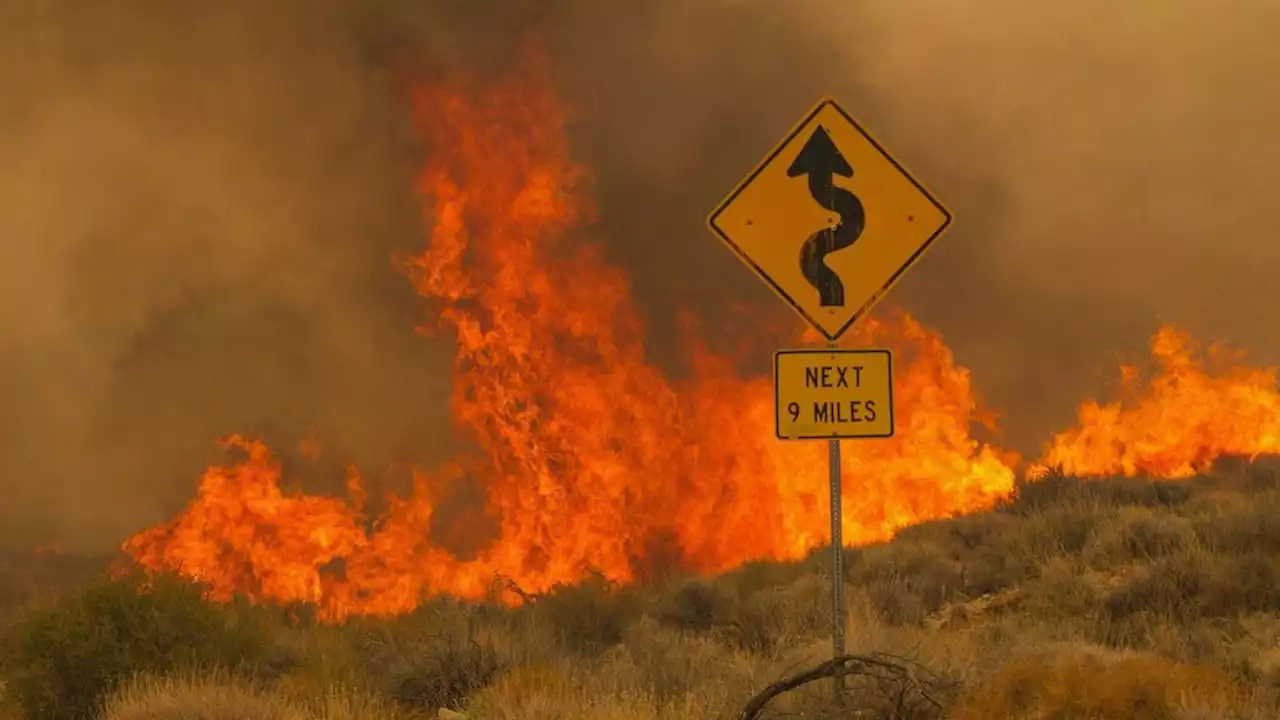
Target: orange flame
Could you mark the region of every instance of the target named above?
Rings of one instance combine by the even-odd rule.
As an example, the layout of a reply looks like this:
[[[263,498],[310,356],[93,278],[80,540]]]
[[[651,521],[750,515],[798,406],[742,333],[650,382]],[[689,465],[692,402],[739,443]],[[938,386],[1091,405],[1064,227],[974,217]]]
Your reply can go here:
[[[414,94],[415,121],[431,148],[419,180],[430,246],[401,265],[438,320],[421,331],[448,334],[457,342],[450,416],[469,449],[447,468],[415,472],[413,490],[376,518],[364,518],[364,484],[354,469],[349,476],[349,500],[283,492],[280,466],[260,442],[235,436],[228,442],[248,455],[243,461],[207,470],[192,506],[169,523],[143,531],[125,543],[125,550],[144,568],[176,570],[209,583],[218,599],[241,593],[262,602],[313,602],[325,620],[408,612],[430,595],[487,596],[501,577],[534,594],[597,572],[619,582],[634,582],[665,565],[703,574],[723,571],[755,559],[794,559],[827,542],[828,532],[826,443],[783,443],[774,439],[771,379],[740,376],[731,360],[690,341],[691,377],[674,382],[645,357],[644,332],[623,273],[604,260],[600,246],[580,237],[592,215],[587,171],[570,160],[563,109],[550,89],[544,58],[531,50],[519,73],[485,89],[458,82],[424,87]],[[970,378],[938,335],[901,313],[859,324],[850,342],[894,349],[896,435],[888,440],[843,443],[844,535],[850,545],[879,541],[914,523],[987,508],[1011,492],[1018,458],[972,438],[974,425],[994,426],[975,400]],[[1166,366],[1145,400],[1134,406],[1085,404],[1080,428],[1059,436],[1041,464],[1062,464],[1069,472],[1190,472],[1218,452],[1274,450],[1276,407],[1274,372],[1242,369],[1212,378],[1190,359],[1185,337],[1165,329],[1156,337],[1155,354]],[[464,482],[480,483],[498,528],[475,557],[457,558],[432,539],[433,490]]]
[[[451,412],[458,430],[477,450],[451,471],[418,475],[413,494],[395,500],[369,532],[354,501],[284,494],[279,467],[261,443],[234,437],[230,442],[249,454],[244,462],[208,470],[192,507],[173,521],[130,538],[125,549],[145,567],[175,569],[210,583],[220,598],[239,592],[261,600],[317,603],[326,619],[409,611],[427,595],[446,593],[472,598],[487,594],[495,577],[507,577],[527,592],[540,592],[595,571],[627,583],[663,562],[696,572],[718,572],[757,558],[797,558],[827,538],[826,445],[777,442],[772,435],[772,398],[769,378],[739,378],[728,360],[695,347],[692,379],[675,384],[645,358],[643,332],[624,274],[604,261],[599,245],[572,239],[569,231],[590,219],[585,170],[571,162],[561,107],[550,90],[542,56],[533,51],[521,74],[484,90],[453,84],[424,87],[415,94],[416,121],[432,149],[420,178],[431,242],[424,253],[403,263],[420,294],[437,304],[439,323],[423,332],[449,331],[457,342]],[[891,325],[867,324],[860,336],[898,348],[898,436],[885,442],[846,444],[844,531],[851,544],[884,539],[908,524],[988,506],[1012,487],[1011,459],[971,439],[968,426],[978,417],[969,379],[938,336],[904,315]],[[494,540],[474,559],[461,561],[430,542],[431,489],[463,470],[482,484],[499,526]]]
[[[228,599],[238,590],[253,596],[293,602],[319,602],[324,594],[318,568],[336,558],[349,555],[365,543],[355,510],[341,499],[301,495],[285,495],[280,488],[280,468],[263,444],[233,435],[224,444],[248,453],[245,461],[231,467],[211,467],[202,478],[197,499],[177,521],[144,532],[128,540],[124,547],[143,567],[175,569],[194,579],[209,583],[216,599]]]
[[[1145,386],[1140,385],[1142,373],[1131,364],[1121,368],[1121,384],[1133,399],[1104,405],[1089,399],[1078,410],[1078,427],[1054,436],[1041,461],[1028,472],[1034,478],[1055,467],[1072,476],[1141,475],[1169,478],[1187,477],[1208,470],[1216,459],[1225,456],[1256,456],[1280,451],[1280,399],[1275,368],[1257,368],[1242,364],[1239,353],[1229,353],[1221,345],[1212,345],[1201,353],[1186,332],[1164,325],[1151,340],[1151,354],[1160,369]]]

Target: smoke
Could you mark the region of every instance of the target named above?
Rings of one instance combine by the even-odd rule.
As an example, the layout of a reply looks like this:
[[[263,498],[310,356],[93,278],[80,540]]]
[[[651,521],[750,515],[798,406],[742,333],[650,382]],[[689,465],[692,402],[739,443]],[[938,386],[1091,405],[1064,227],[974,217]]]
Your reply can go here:
[[[367,64],[357,37],[335,22],[337,5],[234,2],[188,5],[146,0],[89,4],[33,0],[6,4],[9,17],[0,22],[0,158],[0,364],[6,408],[0,435],[1,521],[10,537],[52,537],[70,546],[113,543],[143,524],[161,519],[189,496],[217,436],[234,431],[267,431],[294,443],[313,427],[362,461],[382,462],[409,447],[430,451],[447,441],[445,391],[449,352],[413,336],[420,306],[392,268],[392,254],[421,244],[411,180],[419,158],[390,76]]]
[[[1262,0],[1023,3],[1012,0],[692,0],[685,2],[512,1],[195,3],[12,0],[0,12],[0,392],[7,401],[0,422],[0,521],[10,539],[56,538],[69,545],[102,545],[167,515],[188,496],[218,434],[262,430],[292,441],[313,428],[370,466],[449,453],[446,413],[448,348],[413,334],[423,309],[390,259],[423,243],[411,181],[422,152],[410,133],[398,77],[452,66],[484,74],[502,68],[521,33],[532,28],[547,41],[563,94],[574,109],[574,147],[597,176],[602,220],[589,230],[631,274],[660,362],[674,359],[677,311],[694,310],[717,347],[791,319],[784,307],[703,229],[708,211],[820,95],[834,94],[952,207],[958,221],[891,297],[945,334],[1004,420],[1008,443],[1033,451],[1049,430],[1067,424],[1078,398],[1101,390],[1118,352],[1135,351],[1160,318],[1275,358],[1280,348],[1265,315],[1280,297],[1268,273],[1280,252],[1267,235],[1280,213],[1267,196],[1280,160],[1270,121],[1280,102],[1280,50],[1264,33],[1280,21],[1280,7]],[[767,367],[769,349],[787,338],[764,337],[758,367]]]
[[[605,231],[629,266],[647,268],[635,281],[659,328],[675,307],[696,307],[704,319],[727,317],[726,306],[747,302],[751,322],[765,324],[791,313],[719,244],[693,238],[708,212],[821,95],[833,94],[954,210],[957,221],[888,299],[941,330],[988,400],[1004,417],[1005,443],[1035,454],[1050,431],[1067,426],[1081,397],[1106,391],[1120,356],[1137,355],[1159,321],[1178,322],[1200,335],[1249,348],[1261,362],[1280,358],[1280,340],[1270,328],[1270,309],[1280,304],[1280,287],[1269,281],[1280,255],[1271,237],[1280,209],[1270,198],[1280,161],[1272,117],[1280,107],[1280,49],[1268,34],[1280,21],[1280,5],[1266,0],[1029,3],[1012,0],[787,0],[723,0],[718,2],[646,3],[647,17],[598,3],[574,29],[567,83],[601,121],[588,145],[604,175]],[[745,329],[734,321],[721,330],[721,343]]]

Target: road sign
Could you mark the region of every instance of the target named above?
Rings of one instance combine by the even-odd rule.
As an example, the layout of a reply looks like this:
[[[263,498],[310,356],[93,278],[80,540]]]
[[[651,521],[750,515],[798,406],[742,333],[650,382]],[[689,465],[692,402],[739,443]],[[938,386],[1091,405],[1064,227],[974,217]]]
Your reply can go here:
[[[806,349],[802,350],[780,350],[775,354],[774,369],[776,432],[778,438],[786,440],[876,438],[892,437],[894,430],[891,353],[887,350]]]
[[[713,232],[804,318],[832,343],[872,308],[951,222],[951,214],[842,108],[832,98],[822,100],[710,216],[708,222]]]

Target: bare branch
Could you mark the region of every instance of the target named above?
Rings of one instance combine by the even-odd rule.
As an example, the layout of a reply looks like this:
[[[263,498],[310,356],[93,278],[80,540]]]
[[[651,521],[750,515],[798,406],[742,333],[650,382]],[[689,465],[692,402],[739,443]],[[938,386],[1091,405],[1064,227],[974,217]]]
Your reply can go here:
[[[944,684],[935,674],[917,663],[901,657],[878,653],[871,655],[846,655],[826,661],[812,668],[787,677],[769,685],[748,701],[739,716],[739,720],[759,720],[767,704],[778,696],[818,680],[844,676],[859,676],[895,686],[892,696],[896,716],[902,717],[912,703],[910,699],[913,695],[940,712],[944,705],[935,695]]]

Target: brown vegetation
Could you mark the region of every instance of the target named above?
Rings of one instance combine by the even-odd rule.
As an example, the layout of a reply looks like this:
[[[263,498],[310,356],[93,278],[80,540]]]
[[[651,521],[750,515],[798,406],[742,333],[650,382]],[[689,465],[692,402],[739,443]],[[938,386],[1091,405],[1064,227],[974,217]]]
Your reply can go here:
[[[478,719],[643,718],[731,718],[768,685],[829,660],[827,554],[819,552],[803,563],[750,565],[715,579],[682,579],[660,587],[615,588],[597,579],[535,599],[519,610],[435,599],[410,616],[326,626],[307,620],[302,611],[209,605],[182,587],[163,585],[161,597],[141,601],[132,579],[104,583],[12,616],[2,668],[12,717],[141,720],[251,718],[315,719],[436,717],[441,707]],[[889,543],[847,551],[850,652],[906,669],[881,673],[865,661],[849,678],[848,718],[1264,718],[1280,712],[1280,477],[1266,463],[1181,482],[1124,479],[1090,482],[1052,476],[1022,488],[1013,501],[993,512],[911,527]],[[836,717],[829,682],[812,682],[780,694],[765,705],[761,717]],[[904,704],[907,690],[929,700]]]

